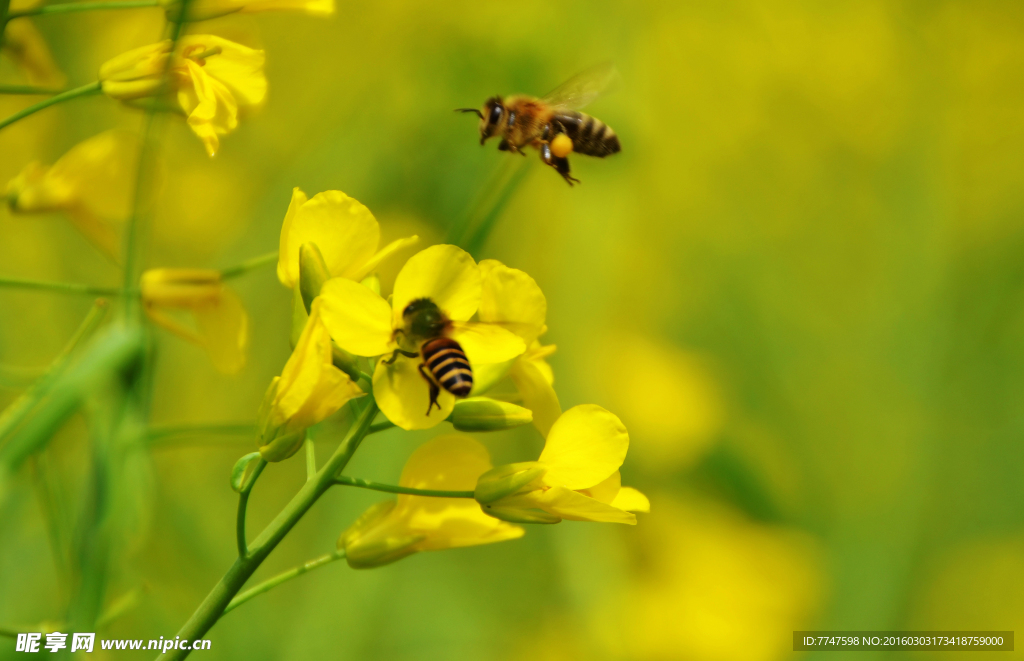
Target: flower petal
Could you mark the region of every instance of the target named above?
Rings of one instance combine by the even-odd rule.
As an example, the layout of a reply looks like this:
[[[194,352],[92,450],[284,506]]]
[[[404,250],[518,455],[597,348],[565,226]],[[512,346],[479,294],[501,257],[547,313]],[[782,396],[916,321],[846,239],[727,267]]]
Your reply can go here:
[[[356,280],[362,279],[364,265],[373,257],[378,245],[380,233],[378,222],[369,210],[357,200],[340,191],[323,191],[310,200],[296,205],[295,193],[282,229],[279,260],[288,260],[284,266],[285,276],[281,282],[293,287],[299,277],[299,251],[302,244],[309,242],[315,243],[323,256],[331,275]]]
[[[322,314],[324,323],[338,346],[353,354],[360,356],[374,356],[383,355],[393,348],[391,323],[391,311],[385,300],[368,288],[356,282],[343,278],[333,278],[324,284],[318,297],[322,302]]]
[[[292,240],[293,228],[298,211],[309,199],[300,188],[294,187],[292,197],[282,225],[279,246],[279,259],[277,267],[277,273],[279,281],[288,288],[294,288],[299,280],[299,250],[301,243]]]
[[[597,405],[588,404],[574,407],[562,414],[552,427],[538,461],[546,465],[549,469],[544,478],[544,483],[553,486],[563,486],[573,490],[593,487],[606,479],[622,465],[627,452],[629,441],[627,430],[617,416]]]
[[[106,220],[125,220],[130,213],[140,146],[136,135],[128,131],[110,130],[94,136],[76,145],[56,161],[47,176],[48,179],[62,181],[72,188],[76,205],[90,214]]]
[[[454,407],[455,397],[444,389],[440,390],[437,401],[441,408],[432,407],[428,416],[427,410],[429,405],[429,384],[418,368],[420,362],[419,358],[412,359],[399,355],[393,364],[387,365],[383,359],[378,361],[373,378],[373,392],[377,403],[381,410],[390,421],[406,430],[430,428],[437,425],[450,415]]]
[[[370,258],[357,270],[349,277],[354,280],[361,280],[369,274],[384,260],[393,254],[407,247],[415,244],[419,241],[419,237],[415,235],[410,237],[395,240],[380,250]]]
[[[249,321],[247,313],[238,295],[229,288],[221,286],[219,298],[211,304],[201,305],[193,309],[197,327],[211,360],[218,371],[227,374],[235,374],[245,366],[249,335]]]
[[[485,322],[509,323],[512,331],[520,335],[528,345],[544,332],[547,307],[546,298],[534,279],[521,270],[510,268],[495,259],[482,260],[479,265],[482,276],[482,291],[478,317]]]
[[[583,494],[608,505],[613,502],[621,488],[621,476],[618,470],[605,480],[598,484],[585,490]]]
[[[502,327],[478,322],[464,322],[454,324],[449,336],[459,342],[466,354],[472,366],[474,363],[485,364],[505,362],[523,353],[526,347],[521,338]]]
[[[631,513],[589,497],[564,487],[554,487],[543,491],[535,491],[528,494],[535,507],[569,520],[597,522],[620,523],[636,525],[636,516]]]
[[[219,49],[220,53],[204,58],[202,67],[209,76],[220,82],[240,105],[250,106],[260,104],[266,96],[267,82],[264,72],[265,51],[252,49],[241,44],[213,35],[184,35],[180,40],[179,51],[187,57],[191,53],[203,52]]]
[[[213,77],[193,60],[185,60],[185,66],[190,76],[192,84],[179,90],[178,97],[179,103],[188,116],[187,122],[194,132],[204,143],[208,156],[214,156],[219,148],[219,136],[227,134],[237,127],[238,105],[235,98],[224,84]]]
[[[514,363],[510,373],[510,377],[515,385],[523,400],[523,405],[533,412],[533,425],[547,438],[552,427],[562,413],[557,394],[545,374],[538,367],[535,362],[521,358]]]
[[[620,509],[633,512],[641,512],[646,513],[650,511],[650,503],[648,498],[641,492],[636,489],[629,487],[622,487],[614,500],[612,500],[611,505]]]
[[[421,251],[409,259],[397,276],[393,291],[394,328],[402,326],[402,313],[411,301],[421,298],[430,298],[451,320],[466,321],[476,312],[480,302],[481,284],[480,271],[473,259],[467,252],[453,245],[435,245]]]

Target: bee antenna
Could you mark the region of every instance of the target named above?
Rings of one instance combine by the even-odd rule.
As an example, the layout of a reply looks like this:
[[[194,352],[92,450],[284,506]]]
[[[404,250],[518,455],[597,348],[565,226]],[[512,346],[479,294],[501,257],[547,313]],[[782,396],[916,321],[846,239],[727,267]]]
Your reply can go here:
[[[454,110],[457,112],[461,112],[465,113],[472,112],[478,115],[480,119],[484,119],[483,113],[479,109],[475,108],[459,108]]]

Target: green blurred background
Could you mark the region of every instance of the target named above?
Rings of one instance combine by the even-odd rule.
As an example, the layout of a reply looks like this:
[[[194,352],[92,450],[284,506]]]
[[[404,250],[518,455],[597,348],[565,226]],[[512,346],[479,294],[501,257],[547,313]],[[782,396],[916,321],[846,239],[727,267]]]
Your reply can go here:
[[[556,385],[564,407],[593,401],[619,414],[632,435],[623,481],[648,493],[653,510],[635,527],[574,523],[533,527],[517,542],[414,556],[385,568],[356,572],[340,562],[286,584],[227,615],[213,630],[209,659],[475,659],[771,660],[790,656],[793,629],[1024,629],[1024,18],[1024,4],[993,1],[445,2],[341,2],[330,20],[285,13],[229,17],[193,27],[266,49],[270,98],[209,158],[182,121],[171,121],[163,137],[164,187],[151,235],[148,265],[223,267],[274,249],[292,187],[342,190],[368,205],[382,223],[385,240],[414,233],[439,243],[511,155],[477,145],[476,120],[450,111],[500,93],[542,93],[595,62],[613,60],[623,76],[618,90],[587,108],[618,132],[624,152],[604,161],[573,156],[573,171],[584,183],[571,189],[531,153],[529,170],[481,253],[533,274],[547,295]],[[201,438],[140,457],[110,578],[109,602],[134,592],[138,603],[99,636],[137,638],[172,636],[235,557],[230,467],[251,441]],[[250,312],[253,330],[249,365],[235,378],[216,374],[202,350],[159,330],[153,417],[156,423],[251,421],[267,385],[289,355],[290,296],[269,267],[232,282]],[[0,524],[0,624],[60,620],[65,602],[29,470],[23,470]],[[59,216],[15,217],[0,210],[0,274],[116,285],[119,274]],[[72,85],[90,82],[105,59],[159,37],[161,12],[142,10],[36,18]],[[0,184],[34,158],[51,163],[74,144],[104,129],[139,126],[139,115],[99,96],[50,109],[0,133]],[[85,298],[0,288],[0,363],[41,367],[57,353],[90,305]],[[256,574],[258,580],[332,549],[337,535],[380,494],[339,488],[321,500]],[[394,483],[409,452],[439,430],[410,434],[393,431],[368,440],[348,470],[353,475]],[[264,472],[250,506],[253,529],[269,521],[305,477],[298,457]],[[48,454],[73,494],[87,453],[83,420],[75,420],[55,440]],[[542,441],[533,429],[482,437],[497,463],[533,459]],[[328,421],[316,434],[324,453],[337,438],[338,421]],[[2,97],[0,116],[24,106],[25,98]],[[19,73],[4,61],[0,79],[19,83]],[[113,652],[117,658],[150,658],[152,653]],[[401,259],[381,275],[388,289]]]

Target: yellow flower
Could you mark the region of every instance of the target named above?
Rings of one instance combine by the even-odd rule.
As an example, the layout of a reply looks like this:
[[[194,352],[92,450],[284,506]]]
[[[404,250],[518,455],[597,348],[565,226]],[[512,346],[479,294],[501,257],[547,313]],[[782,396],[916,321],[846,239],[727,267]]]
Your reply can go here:
[[[555,352],[555,345],[542,346],[538,338],[546,332],[546,298],[534,279],[521,270],[508,267],[496,260],[482,260],[480,264],[482,279],[482,293],[478,319],[484,322],[504,324],[523,339],[529,349],[511,363],[485,365],[480,369],[482,378],[478,379],[474,394],[485,392],[506,374],[510,377],[523,400],[524,406],[532,411],[534,424],[545,437],[562,412],[557,395],[553,388],[553,373],[545,358]]]
[[[138,140],[133,134],[121,131],[108,131],[92,137],[75,146],[48,168],[36,162],[31,163],[16,177],[8,183],[6,196],[10,209],[16,213],[41,213],[59,211],[66,213],[78,230],[106,254],[116,260],[119,255],[119,225],[130,213],[132,188],[138,156]]]
[[[169,92],[175,93],[179,104],[186,115],[188,124],[203,142],[209,155],[214,156],[219,146],[219,136],[227,134],[237,127],[240,107],[258,106],[265,99],[267,83],[263,70],[265,53],[213,35],[188,35],[181,38],[170,64]],[[170,56],[171,41],[166,40],[124,53],[102,64],[99,75],[104,93],[116,99],[131,100],[157,95],[161,88],[161,78]]]
[[[331,342],[321,316],[321,305],[318,298],[313,304],[309,318],[293,352],[279,376],[274,378],[265,396],[259,417],[260,423],[260,452],[267,461],[279,461],[290,456],[301,446],[307,428],[319,423],[338,410],[350,400],[363,395],[363,391],[342,371],[333,365]]]
[[[317,194],[310,200],[302,190],[295,188],[282,227],[277,271],[280,282],[291,289],[299,282],[299,261],[300,247],[307,243],[314,243],[320,251],[331,275],[360,281],[373,271],[380,262],[395,252],[418,241],[417,236],[396,240],[379,250],[380,226],[369,209],[353,198],[340,191],[327,191]]]
[[[346,551],[347,562],[354,568],[374,567],[389,563],[419,551],[439,550],[499,542],[520,537],[525,533],[523,529],[485,515],[476,501],[470,498],[444,498],[401,494],[394,500],[385,501],[372,507],[339,537],[338,547]],[[437,437],[418,448],[407,462],[400,479],[400,485],[409,488],[454,491],[471,491],[479,476],[491,468],[489,453],[481,444],[465,436],[451,435]]]
[[[245,364],[249,330],[248,316],[238,296],[223,284],[218,271],[203,269],[152,269],[143,273],[141,280],[141,295],[145,311],[152,321],[182,338],[205,348],[216,368],[223,373],[231,374],[239,371]],[[189,311],[194,318],[195,330],[179,322],[167,313],[171,310]]]
[[[552,426],[538,461],[497,467],[480,478],[477,488],[477,499],[483,504],[485,512],[502,519],[516,521],[557,522],[562,519],[635,524],[637,519],[632,512],[649,512],[649,501],[640,491],[621,485],[619,469],[625,458],[629,443],[628,432],[615,415],[596,405],[581,405],[565,411]]]
[[[65,86],[66,78],[57,66],[43,37],[29,17],[11,19],[7,24],[0,41],[0,49],[23,71],[31,84],[58,88]],[[11,0],[9,12],[19,12],[33,9],[41,4],[41,0]]]
[[[331,16],[335,10],[335,0],[192,0],[188,6],[188,20],[193,21],[205,20],[222,16],[233,13],[255,13],[269,11],[297,11],[316,16]],[[178,1],[170,0],[163,3],[170,9],[177,5]]]
[[[349,279],[336,277],[324,284],[319,297],[324,300],[323,313],[324,322],[338,346],[356,356],[389,356],[397,359],[389,365],[386,360],[378,360],[373,378],[373,392],[378,405],[387,418],[404,430],[429,428],[444,420],[453,410],[455,396],[442,389],[437,397],[437,407],[430,407],[430,384],[419,370],[420,359],[393,354],[398,349],[416,353],[420,348],[405,326],[403,313],[412,301],[423,299],[432,301],[450,323],[444,334],[460,344],[471,365],[509,361],[524,351],[525,346],[521,338],[497,325],[482,323],[467,323],[479,308],[481,292],[481,271],[469,254],[454,245],[436,245],[421,251],[408,260],[396,278],[391,304],[369,288]]]

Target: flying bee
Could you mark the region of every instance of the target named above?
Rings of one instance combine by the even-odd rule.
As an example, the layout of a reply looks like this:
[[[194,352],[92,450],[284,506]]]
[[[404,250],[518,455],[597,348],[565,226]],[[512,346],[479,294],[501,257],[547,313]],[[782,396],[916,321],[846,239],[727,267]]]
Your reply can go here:
[[[506,100],[497,95],[487,100],[482,109],[460,108],[455,111],[476,113],[480,118],[481,146],[491,137],[500,137],[499,150],[525,154],[521,149],[527,146],[537,148],[544,163],[551,166],[563,176],[570,186],[580,181],[571,176],[568,155],[572,151],[601,158],[619,152],[621,148],[615,132],[604,122],[578,111],[603,92],[616,77],[615,69],[609,64],[601,64],[575,76],[541,99],[524,95],[509,96]]]
[[[384,364],[392,364],[400,354],[410,358],[418,357],[423,360],[417,368],[430,387],[430,400],[427,411],[428,416],[434,406],[441,407],[437,400],[442,388],[458,398],[468,397],[473,385],[472,369],[465,353],[457,341],[445,335],[451,331],[453,324],[430,298],[419,298],[409,303],[403,311],[402,316],[404,326],[395,333],[402,333],[411,342],[419,344],[419,352],[396,349],[392,356]]]

